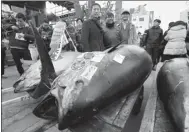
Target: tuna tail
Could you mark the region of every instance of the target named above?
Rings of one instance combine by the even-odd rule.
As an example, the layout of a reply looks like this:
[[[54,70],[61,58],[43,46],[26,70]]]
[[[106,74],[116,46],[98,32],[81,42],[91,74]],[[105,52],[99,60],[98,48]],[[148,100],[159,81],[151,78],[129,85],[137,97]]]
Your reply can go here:
[[[44,42],[40,36],[37,30],[30,21],[29,24],[31,25],[33,32],[35,36],[36,44],[39,55],[39,56],[41,63],[42,67],[41,74],[41,80],[38,86],[34,91],[30,93],[31,96],[36,99],[44,95],[49,92],[50,88],[51,88],[51,84],[57,76],[55,72],[55,70],[53,64],[49,55],[48,52],[47,48]]]

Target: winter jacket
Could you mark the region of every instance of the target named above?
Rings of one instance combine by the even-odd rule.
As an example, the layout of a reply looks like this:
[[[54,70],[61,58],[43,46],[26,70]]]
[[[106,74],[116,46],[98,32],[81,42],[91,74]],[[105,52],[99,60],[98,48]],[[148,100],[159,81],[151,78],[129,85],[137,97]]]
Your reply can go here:
[[[181,55],[186,54],[187,50],[186,52],[186,45],[185,41],[187,30],[186,32],[186,27],[183,25],[176,25],[172,27],[171,27],[164,39],[168,41],[165,47],[164,52],[163,54],[168,55]]]
[[[9,33],[8,38],[9,36],[9,42],[10,48],[26,49],[28,49],[29,44],[32,43],[33,43],[34,39],[34,36],[32,30],[27,23],[26,26],[21,28],[19,28],[16,32],[15,30]],[[24,35],[24,40],[20,40],[15,38],[17,33],[23,33]],[[6,26],[5,24],[5,29],[7,30],[11,30],[13,25],[11,24],[7,24]]]
[[[186,48],[189,52],[189,29],[187,32],[186,40],[185,38],[186,46]]]
[[[104,44],[103,41],[103,32],[102,28],[99,23],[95,20],[91,19],[89,19],[85,21],[84,22],[82,26],[81,41],[81,42],[83,46],[84,52],[101,51],[105,50]]]
[[[146,34],[146,38],[145,43],[146,47],[153,48],[159,48],[159,46],[163,39],[163,31],[159,26],[157,27],[153,26],[153,27],[145,31],[147,35]]]
[[[53,30],[52,26],[46,23],[42,24],[39,28],[39,33],[44,41],[48,49],[50,48],[50,44],[53,31]]]
[[[104,33],[104,44],[106,49],[116,45],[120,43],[122,40],[122,38],[121,33],[119,29],[115,27],[113,27],[109,28],[105,26],[103,27]]]
[[[81,34],[82,30],[81,29],[77,29],[76,32],[76,36],[75,34],[76,38],[76,43],[77,49],[79,52],[83,52],[83,47],[81,43]]]
[[[39,33],[44,40],[51,40],[52,35],[53,31],[53,30],[52,26],[45,23],[43,24],[39,27]]]
[[[123,23],[118,24],[118,27],[121,32],[121,37],[124,42],[122,43],[125,44],[137,44],[137,35],[135,25],[129,22],[126,24],[126,29],[124,29]]]

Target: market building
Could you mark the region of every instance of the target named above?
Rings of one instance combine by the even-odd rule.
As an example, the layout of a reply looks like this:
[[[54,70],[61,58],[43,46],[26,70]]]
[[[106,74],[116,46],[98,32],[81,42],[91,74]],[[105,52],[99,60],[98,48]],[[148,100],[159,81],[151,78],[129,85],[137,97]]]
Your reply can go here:
[[[145,5],[141,5],[139,6],[137,7],[139,8],[134,8],[130,9],[131,15],[132,18],[131,18],[133,25],[134,23],[136,27],[136,31],[139,32],[144,33],[144,31],[150,28],[151,26],[152,28],[154,17],[154,11],[148,11],[145,9]]]

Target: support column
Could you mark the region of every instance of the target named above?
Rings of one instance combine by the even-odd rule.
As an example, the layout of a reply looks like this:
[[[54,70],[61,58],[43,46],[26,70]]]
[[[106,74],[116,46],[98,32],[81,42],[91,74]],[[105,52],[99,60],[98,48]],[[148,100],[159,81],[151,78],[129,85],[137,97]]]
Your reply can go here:
[[[121,19],[122,7],[122,1],[116,1],[115,7],[116,5],[115,10],[115,21],[118,23],[120,23]]]

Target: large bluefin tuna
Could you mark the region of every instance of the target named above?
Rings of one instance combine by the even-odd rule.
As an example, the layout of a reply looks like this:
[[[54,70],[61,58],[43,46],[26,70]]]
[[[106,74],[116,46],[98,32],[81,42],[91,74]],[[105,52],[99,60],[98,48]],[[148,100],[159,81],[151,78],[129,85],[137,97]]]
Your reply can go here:
[[[178,59],[173,59],[165,62],[165,63],[160,70],[157,77],[157,87],[160,98],[164,105],[164,107],[168,114],[171,118],[174,124],[177,128],[178,130],[176,131],[181,132],[189,132],[189,59],[185,58],[176,58]]]
[[[115,50],[110,53],[104,52],[98,52],[84,53],[77,57],[73,64],[60,75],[56,78],[52,85],[49,97],[40,103],[33,113],[38,117],[48,119],[57,118],[59,125],[58,125],[60,130],[64,129],[89,117],[91,117],[98,112],[108,105],[124,96],[129,94],[142,86],[144,82],[147,78],[151,72],[152,66],[152,62],[150,57],[147,52],[143,49],[137,46],[131,45],[129,46],[125,45],[121,45]]]
[[[43,101],[34,109],[33,113],[40,118],[51,119],[53,118],[58,119],[58,123],[59,129],[64,129],[87,118],[92,116],[113,102],[129,94],[142,86],[144,82],[147,78],[151,72],[152,68],[152,62],[151,58],[145,50],[137,46],[131,45],[121,45],[116,48],[110,52],[104,51],[106,52],[100,52],[80,53],[76,58],[71,65],[66,68],[57,78],[53,65],[47,50],[42,49],[45,47],[43,42],[40,37],[36,29],[32,26],[35,36],[41,62],[42,66],[41,75],[41,79],[40,83],[43,87],[37,87],[34,92],[35,97],[38,97],[46,93],[48,93]]]

